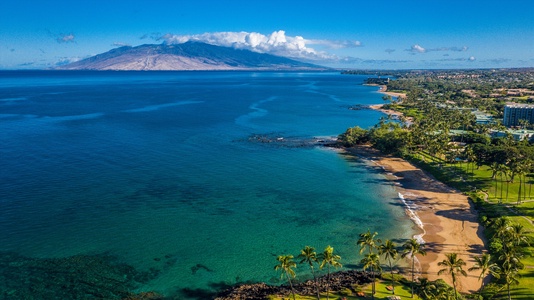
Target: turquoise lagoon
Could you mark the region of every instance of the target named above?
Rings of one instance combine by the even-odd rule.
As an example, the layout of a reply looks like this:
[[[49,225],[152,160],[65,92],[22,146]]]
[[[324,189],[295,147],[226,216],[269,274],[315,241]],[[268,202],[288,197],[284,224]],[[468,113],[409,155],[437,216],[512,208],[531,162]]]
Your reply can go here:
[[[234,284],[245,281],[280,283],[279,276],[273,269],[278,254],[296,254],[307,244],[320,250],[331,244],[339,254],[345,266],[352,267],[360,260],[356,243],[358,234],[367,230],[378,231],[381,238],[409,238],[414,232],[413,224],[406,215],[397,194],[381,173],[362,162],[329,148],[286,144],[286,140],[336,136],[350,126],[373,126],[383,114],[370,110],[349,110],[352,105],[382,103],[378,88],[362,85],[365,76],[352,76],[333,73],[221,72],[110,72],[0,71],[0,251],[10,251],[31,257],[63,257],[81,254],[110,254],[141,270],[158,269],[159,276],[140,287],[140,291],[155,290],[169,295],[178,293],[185,288],[208,290],[218,283]],[[264,143],[256,141],[253,136],[268,137],[282,142]],[[303,265],[299,273],[305,277],[308,271]]]

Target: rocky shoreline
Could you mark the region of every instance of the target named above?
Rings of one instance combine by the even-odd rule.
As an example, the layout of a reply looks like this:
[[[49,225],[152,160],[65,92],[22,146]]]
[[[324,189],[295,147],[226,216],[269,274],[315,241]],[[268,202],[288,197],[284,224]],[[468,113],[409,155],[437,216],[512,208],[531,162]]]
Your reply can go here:
[[[215,300],[233,300],[242,299],[261,300],[265,299],[270,295],[278,295],[284,297],[290,296],[291,290],[288,285],[276,286],[268,285],[264,283],[258,283],[254,284],[244,284],[234,286],[217,294]],[[372,278],[370,272],[365,272],[353,270],[343,271],[330,274],[330,282],[327,274],[317,278],[321,293],[326,292],[328,284],[331,292],[337,292],[345,290],[349,290],[354,293],[359,292],[354,288],[357,286],[367,284],[372,282]],[[316,295],[315,283],[312,279],[305,282],[294,284],[295,293],[302,295]]]

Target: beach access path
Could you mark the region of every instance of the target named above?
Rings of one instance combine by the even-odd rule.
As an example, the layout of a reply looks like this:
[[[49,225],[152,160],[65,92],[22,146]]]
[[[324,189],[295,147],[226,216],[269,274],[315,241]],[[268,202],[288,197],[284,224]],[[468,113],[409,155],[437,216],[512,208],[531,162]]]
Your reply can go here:
[[[450,275],[445,274],[438,276],[438,271],[443,268],[437,264],[445,259],[445,254],[454,252],[468,264],[463,267],[465,271],[474,265],[474,257],[482,254],[485,250],[483,238],[483,227],[477,223],[477,216],[473,206],[465,195],[447,186],[405,160],[395,157],[382,154],[377,150],[369,146],[357,146],[346,149],[349,153],[370,161],[379,167],[384,169],[386,177],[394,182],[397,190],[404,198],[411,210],[406,213],[415,213],[415,220],[419,219],[422,223],[421,236],[425,243],[424,248],[427,252],[426,256],[416,256],[420,263],[419,269],[422,277],[434,280],[440,278],[452,285]],[[468,277],[459,276],[457,282],[457,289],[462,292],[472,292],[480,289],[481,283],[478,279],[479,272],[468,272]],[[414,226],[420,227],[415,221]]]

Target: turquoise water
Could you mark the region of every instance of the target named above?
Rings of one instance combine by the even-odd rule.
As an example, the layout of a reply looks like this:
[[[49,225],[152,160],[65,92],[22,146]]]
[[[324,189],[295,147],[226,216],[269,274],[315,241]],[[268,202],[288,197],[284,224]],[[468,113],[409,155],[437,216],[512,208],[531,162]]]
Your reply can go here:
[[[382,103],[376,87],[362,86],[365,76],[351,76],[334,73],[214,72],[0,72],[0,218],[0,251],[13,251],[31,257],[62,257],[80,254],[109,253],[139,269],[156,268],[160,276],[139,288],[172,294],[184,288],[210,289],[212,284],[222,282],[229,284],[248,280],[278,283],[278,274],[273,270],[276,254],[296,253],[307,244],[320,249],[332,245],[348,266],[358,262],[356,240],[359,233],[367,230],[378,231],[381,238],[409,238],[413,232],[413,224],[407,217],[392,186],[384,182],[384,177],[360,162],[329,148],[315,147],[295,147],[291,144],[253,142],[249,137],[258,135],[289,140],[337,135],[352,126],[370,127],[377,122],[382,113],[368,110],[348,110],[349,105]],[[170,256],[176,263],[166,263]]]

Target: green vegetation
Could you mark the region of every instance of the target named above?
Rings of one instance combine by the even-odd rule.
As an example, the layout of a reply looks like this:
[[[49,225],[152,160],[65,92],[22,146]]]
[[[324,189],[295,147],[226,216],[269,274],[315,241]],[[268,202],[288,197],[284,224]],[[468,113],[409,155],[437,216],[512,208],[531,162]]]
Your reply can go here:
[[[428,299],[464,299],[464,295],[456,293],[455,285],[449,286],[441,279],[430,281],[425,278],[420,278],[409,281],[402,276],[393,273],[398,253],[402,250],[403,257],[409,258],[413,262],[416,255],[425,255],[424,245],[420,244],[414,239],[407,240],[401,247],[397,247],[391,240],[382,241],[377,238],[378,233],[369,231],[360,234],[357,243],[360,253],[364,254],[364,258],[360,261],[363,272],[369,270],[363,278],[363,283],[354,282],[344,286],[337,284],[333,291],[330,291],[331,274],[329,269],[326,276],[327,280],[314,276],[313,280],[303,284],[308,287],[312,281],[314,286],[313,291],[304,287],[307,292],[301,293],[295,291],[302,291],[302,285],[292,284],[291,278],[295,278],[294,270],[297,266],[293,261],[293,255],[282,255],[277,258],[278,263],[274,268],[283,272],[282,277],[286,277],[291,290],[291,295],[294,300],[301,299],[387,299],[393,294],[401,298]],[[300,264],[307,264],[314,275],[314,265],[319,264],[322,268],[327,267],[341,267],[340,257],[334,253],[334,248],[330,246],[326,247],[323,253],[317,254],[312,246],[306,246],[300,252]],[[447,254],[447,259],[439,264],[445,267],[442,273],[452,275],[454,284],[458,274],[467,274],[463,269],[465,262],[458,258],[456,253]],[[476,263],[470,270],[479,272],[481,265],[485,266],[482,273],[486,273],[489,267],[482,263]],[[286,296],[272,295],[268,299],[286,299],[288,293],[286,289]],[[390,274],[382,274],[382,265],[387,265],[390,270]],[[520,243],[518,238],[513,238],[514,243]],[[344,280],[337,277],[335,281],[339,282]],[[317,283],[319,278],[323,284]],[[399,284],[394,288],[396,282]]]
[[[309,246],[305,246],[305,248],[301,250],[301,252],[298,257],[299,258],[301,259],[300,264],[307,263],[310,268],[313,278],[316,290],[318,300],[320,299],[320,295],[319,286],[317,282],[317,280],[314,269],[315,264],[318,264],[318,257],[316,251],[315,253],[315,248]]]
[[[329,290],[330,286],[329,283],[330,281],[331,267],[337,268],[338,267],[342,267],[341,263],[339,263],[339,262],[341,258],[338,254],[334,254],[334,248],[329,245],[325,249],[319,256],[321,262],[320,264],[320,268],[323,269],[326,265],[328,270],[327,292],[327,299],[329,299]]]
[[[295,300],[295,294],[292,282],[291,283],[291,278],[295,278],[296,274],[294,270],[292,269],[296,267],[296,263],[293,260],[294,256],[292,255],[281,255],[277,257],[277,261],[280,263],[275,266],[275,270],[280,270],[282,274],[281,273],[281,278],[283,278],[284,274],[285,274],[291,288],[293,296],[293,299]]]
[[[439,266],[445,267],[438,271],[438,276],[445,273],[451,275],[453,286],[454,291],[455,299],[458,299],[458,295],[456,287],[456,281],[458,275],[462,275],[467,277],[467,272],[462,268],[467,264],[460,258],[458,258],[456,253],[446,253],[446,259],[438,263],[438,267]]]
[[[478,271],[481,280],[491,274],[492,282],[486,285],[482,284],[476,296],[480,299],[513,299],[530,299],[534,297],[534,263],[532,242],[534,237],[534,199],[532,188],[534,181],[534,144],[528,140],[519,140],[510,134],[498,138],[489,136],[490,132],[507,131],[498,121],[485,124],[477,123],[474,111],[492,115],[495,119],[502,117],[504,104],[509,101],[524,103],[534,103],[534,71],[517,69],[513,70],[426,71],[383,72],[377,75],[388,75],[398,78],[387,83],[388,90],[407,94],[401,101],[393,101],[385,107],[404,113],[403,117],[394,120],[390,115],[370,129],[350,128],[338,138],[345,147],[360,144],[369,144],[384,153],[403,157],[431,174],[437,179],[469,195],[478,210],[481,224],[487,227],[485,233],[489,243],[489,253],[481,254],[470,271]],[[452,276],[454,291],[458,273],[463,275],[463,268],[452,268],[452,253],[442,265],[449,268],[442,271]],[[521,122],[521,128],[534,128],[527,122]],[[428,295],[421,298],[435,299]]]
[[[411,275],[412,273],[411,289],[411,294],[413,299],[414,291],[415,277],[415,259],[416,255],[426,255],[426,251],[424,250],[422,245],[415,239],[412,238],[404,243],[403,246],[403,252],[401,256],[404,258],[405,257],[410,257],[412,262],[412,268]]]
[[[387,260],[389,269],[390,269],[391,274],[391,278],[392,294],[395,294],[395,282],[393,272],[393,264],[392,260],[396,260],[398,253],[395,243],[394,243],[390,240],[386,240],[385,242],[378,247],[378,251],[379,255],[383,255],[386,260]]]

